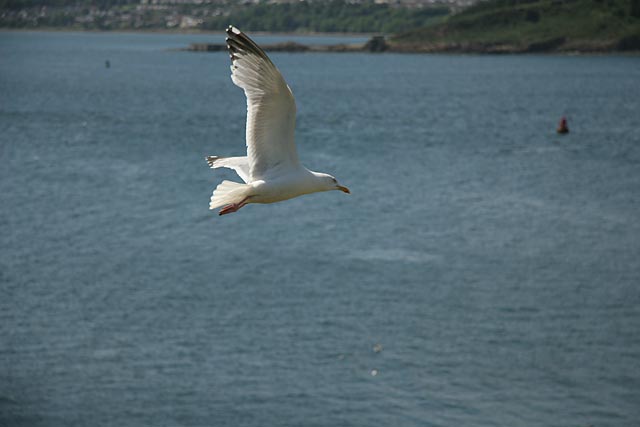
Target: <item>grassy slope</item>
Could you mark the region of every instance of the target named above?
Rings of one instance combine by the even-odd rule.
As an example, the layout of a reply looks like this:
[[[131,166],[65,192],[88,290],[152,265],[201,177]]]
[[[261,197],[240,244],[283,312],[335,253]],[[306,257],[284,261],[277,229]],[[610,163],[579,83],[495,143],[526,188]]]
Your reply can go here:
[[[205,2],[198,4],[182,4],[175,1],[164,4],[160,10],[144,7],[138,10],[139,0],[0,0],[0,28],[40,28],[63,27],[73,29],[106,30],[151,29],[177,29],[181,17],[185,15],[200,21],[196,29],[221,31],[232,23],[245,31],[302,32],[331,32],[390,33],[423,27],[449,14],[450,10],[447,6],[438,5],[422,8],[410,8],[392,7],[386,4],[377,4],[373,0],[354,3],[349,0],[299,1],[288,3],[274,3],[264,0],[255,3],[247,1],[230,1],[222,6]]]
[[[449,45],[462,44],[481,46],[501,45],[509,46],[514,50],[608,50],[623,47],[630,49],[640,49],[640,0],[524,0],[493,0],[474,6],[461,13],[450,17],[442,23],[403,33],[393,38],[392,42],[399,44],[436,43]]]
[[[300,1],[296,3],[270,4],[266,2],[248,6],[240,6],[232,9],[230,15],[210,19],[204,27],[208,29],[222,30],[232,23],[246,31],[309,31],[332,32],[371,32],[394,33],[404,28],[419,28],[450,13],[448,7],[436,6],[420,9],[394,8],[384,4],[369,3],[365,2],[356,4],[341,0],[333,0],[322,2],[314,2]]]

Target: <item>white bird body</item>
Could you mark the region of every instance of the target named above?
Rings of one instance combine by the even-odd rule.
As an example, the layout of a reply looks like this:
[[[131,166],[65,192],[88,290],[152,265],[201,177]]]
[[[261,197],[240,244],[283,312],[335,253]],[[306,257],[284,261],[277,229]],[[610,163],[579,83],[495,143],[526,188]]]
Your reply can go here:
[[[286,174],[271,179],[254,181],[250,184],[256,192],[256,194],[253,199],[253,203],[272,203],[286,200],[303,195],[323,191],[328,191],[322,180],[313,172],[300,165],[298,168],[289,170]]]
[[[235,170],[245,184],[225,180],[215,189],[211,198],[210,210],[223,206],[219,215],[234,212],[249,203],[274,203],[306,194],[323,191],[338,190],[349,193],[347,188],[338,184],[336,179],[330,175],[311,171],[301,165],[298,158],[294,140],[296,109],[295,100],[291,91],[278,70],[264,52],[248,37],[236,28],[230,26],[227,30],[227,44],[232,62],[232,81],[244,90],[247,100],[247,116],[246,135],[247,157],[225,157],[207,156],[207,161],[212,168],[226,167]]]

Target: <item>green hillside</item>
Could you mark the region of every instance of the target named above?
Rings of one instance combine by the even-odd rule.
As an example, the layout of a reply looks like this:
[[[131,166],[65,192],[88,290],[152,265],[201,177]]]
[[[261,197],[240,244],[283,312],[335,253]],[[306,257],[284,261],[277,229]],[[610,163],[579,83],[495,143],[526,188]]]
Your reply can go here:
[[[352,1],[348,0],[302,1],[280,3],[263,0],[258,2],[222,0],[217,1],[179,0],[168,1],[112,0],[0,0],[0,28],[57,28],[95,30],[223,30],[232,23],[246,31],[303,32],[395,33],[402,30],[419,28],[439,20],[450,12],[449,7],[439,4],[419,8],[399,7],[376,3],[372,0]]]
[[[403,46],[415,50],[512,52],[640,50],[640,0],[493,0],[478,4],[458,14],[450,16],[441,23],[402,33],[392,38],[391,42],[401,50]]]
[[[448,14],[449,8],[442,6],[434,6],[426,8],[414,9],[403,8],[369,2],[352,3],[344,0],[334,0],[323,2],[300,1],[296,3],[260,3],[247,7],[238,7],[232,10],[229,15],[209,19],[202,27],[211,30],[224,30],[230,22],[246,31],[305,31],[328,32],[373,32],[394,33],[407,28],[418,28]]]

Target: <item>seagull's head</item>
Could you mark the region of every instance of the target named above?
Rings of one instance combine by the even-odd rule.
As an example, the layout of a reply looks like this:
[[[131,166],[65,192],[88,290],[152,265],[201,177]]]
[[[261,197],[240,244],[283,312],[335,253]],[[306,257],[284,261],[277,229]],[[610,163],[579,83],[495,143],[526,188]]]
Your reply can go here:
[[[321,191],[339,190],[350,195],[350,191],[347,187],[340,185],[336,178],[328,174],[314,172],[314,174],[318,179],[322,187]]]

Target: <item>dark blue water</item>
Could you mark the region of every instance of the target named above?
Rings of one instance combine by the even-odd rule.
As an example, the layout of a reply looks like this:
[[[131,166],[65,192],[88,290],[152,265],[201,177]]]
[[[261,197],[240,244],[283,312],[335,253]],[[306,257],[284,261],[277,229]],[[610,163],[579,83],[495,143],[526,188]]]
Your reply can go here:
[[[211,190],[223,179],[236,179],[232,172],[208,170],[204,155],[242,155],[244,147],[245,96],[230,81],[227,54],[175,52],[167,49],[223,37],[113,34],[0,33],[0,426],[634,426],[640,414],[640,57],[619,57],[272,54],[298,100],[298,151],[307,167],[336,175],[354,194],[322,193],[272,205],[252,205],[222,218],[207,210]],[[553,130],[561,115],[568,115],[571,134],[558,137]]]

